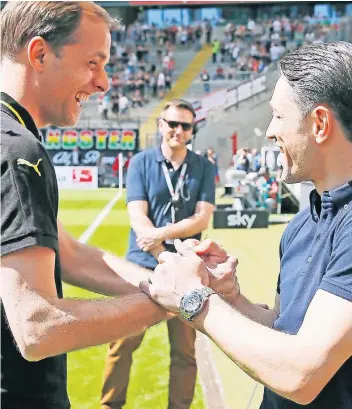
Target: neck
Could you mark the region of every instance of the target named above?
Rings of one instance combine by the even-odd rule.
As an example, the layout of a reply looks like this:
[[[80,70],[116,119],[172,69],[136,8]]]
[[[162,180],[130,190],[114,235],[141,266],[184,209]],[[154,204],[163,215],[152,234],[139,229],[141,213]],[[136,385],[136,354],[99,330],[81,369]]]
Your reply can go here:
[[[312,181],[320,196],[324,191],[328,191],[338,187],[352,180],[352,164],[351,160],[352,154],[352,143],[348,141],[344,136],[341,143],[337,144],[340,147],[334,147],[333,154],[323,160],[321,164],[320,177]]]
[[[186,145],[183,146],[177,149],[172,149],[167,143],[163,142],[161,146],[161,149],[164,156],[167,159],[173,164],[181,165],[184,161],[187,155],[187,149]]]
[[[1,87],[1,91],[9,95],[28,111],[38,128],[40,128],[46,125],[40,118],[39,111],[39,107],[36,102],[35,91],[31,86],[32,81],[28,77],[27,69],[24,64],[19,63],[15,63],[5,58],[4,59],[1,64],[1,68],[3,76],[7,80],[2,82]]]

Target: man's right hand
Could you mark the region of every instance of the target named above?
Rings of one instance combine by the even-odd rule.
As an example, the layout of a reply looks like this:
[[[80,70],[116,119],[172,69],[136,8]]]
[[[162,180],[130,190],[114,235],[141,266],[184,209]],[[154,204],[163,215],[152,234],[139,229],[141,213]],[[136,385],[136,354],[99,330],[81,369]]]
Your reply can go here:
[[[195,253],[204,261],[208,271],[209,279],[209,286],[218,293],[223,295],[229,303],[233,306],[237,297],[240,293],[240,287],[236,275],[236,269],[238,264],[238,260],[232,256],[229,256],[223,248],[215,242],[209,239],[202,242],[194,239],[189,239],[184,242],[185,246],[192,248]]]

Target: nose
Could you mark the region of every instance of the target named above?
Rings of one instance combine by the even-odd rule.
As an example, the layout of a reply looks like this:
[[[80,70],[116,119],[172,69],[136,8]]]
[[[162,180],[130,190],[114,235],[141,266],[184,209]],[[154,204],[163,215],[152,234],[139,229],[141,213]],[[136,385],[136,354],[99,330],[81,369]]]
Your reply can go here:
[[[107,73],[106,73],[105,69],[102,69],[98,71],[94,79],[94,86],[97,91],[95,92],[107,92],[110,88],[110,86]]]
[[[175,130],[176,134],[181,134],[183,131],[181,124],[178,124],[178,125]]]
[[[273,121],[273,117],[272,119],[268,126],[266,133],[266,139],[271,140],[276,139],[274,130]]]

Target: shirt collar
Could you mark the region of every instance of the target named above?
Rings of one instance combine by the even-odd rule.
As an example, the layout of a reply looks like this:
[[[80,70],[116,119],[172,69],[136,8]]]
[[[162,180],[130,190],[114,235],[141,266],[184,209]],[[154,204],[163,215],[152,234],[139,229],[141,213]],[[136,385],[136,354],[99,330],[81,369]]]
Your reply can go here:
[[[312,190],[310,194],[310,204],[311,214],[314,221],[318,222],[322,206],[324,207],[332,204],[336,208],[340,208],[344,206],[348,202],[352,201],[352,180],[342,185],[329,191],[324,191],[321,197],[316,189]]]
[[[162,152],[161,147],[160,145],[156,151],[156,155],[155,158],[157,162],[162,162],[166,161],[166,159]],[[193,158],[192,151],[191,152],[188,148],[187,150],[187,154],[184,163],[190,164],[193,162]]]
[[[22,119],[27,129],[34,134],[37,139],[41,142],[41,136],[31,116],[28,111],[10,96],[2,91],[1,94],[1,100],[5,102],[13,108],[18,114]],[[1,112],[4,112],[11,116],[14,119],[19,122],[19,120],[14,112],[4,104],[0,104]]]

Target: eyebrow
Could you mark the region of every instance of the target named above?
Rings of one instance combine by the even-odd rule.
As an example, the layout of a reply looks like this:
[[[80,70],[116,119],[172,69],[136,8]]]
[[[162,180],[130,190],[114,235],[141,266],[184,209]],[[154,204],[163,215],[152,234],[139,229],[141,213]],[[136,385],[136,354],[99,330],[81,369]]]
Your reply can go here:
[[[93,55],[95,56],[98,57],[103,60],[107,60],[109,59],[107,55],[104,53],[100,51],[98,51],[92,54]]]

